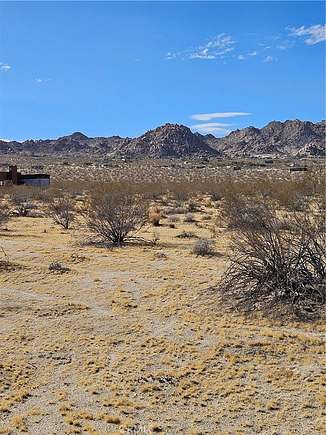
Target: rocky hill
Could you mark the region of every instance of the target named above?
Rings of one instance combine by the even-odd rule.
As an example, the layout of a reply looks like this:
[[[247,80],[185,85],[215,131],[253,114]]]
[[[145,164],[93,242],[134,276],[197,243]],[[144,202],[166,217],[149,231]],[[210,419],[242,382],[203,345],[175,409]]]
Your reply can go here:
[[[100,137],[90,138],[80,132],[76,132],[70,135],[61,137],[57,139],[35,140],[29,140],[22,142],[15,142],[17,141],[9,142],[0,140],[0,152],[5,153],[11,153],[46,154],[44,155],[53,154],[64,154],[87,153],[97,153],[101,152],[108,153],[112,152],[119,144],[125,141],[125,139],[118,136],[106,137]]]
[[[132,140],[123,142],[120,147],[115,151],[134,157],[141,156],[145,156],[158,158],[171,157],[181,157],[193,155],[216,156],[220,155],[220,151],[216,150],[206,143],[205,138],[201,135],[194,134],[188,127],[176,124],[167,124],[147,132],[141,136]]]
[[[315,124],[309,121],[289,120],[284,122],[274,121],[271,122],[261,129],[250,127],[232,132],[227,136],[223,138],[206,137],[206,141],[214,148],[226,155],[231,156],[250,156],[260,154],[283,154],[293,156],[321,156],[325,155],[325,120]]]
[[[79,132],[56,139],[17,141],[0,141],[0,153],[53,154],[92,154],[110,156],[127,156],[133,158],[149,157],[154,158],[174,158],[194,156],[215,156],[236,157],[253,156],[259,154],[299,156],[325,156],[325,121],[314,123],[308,121],[290,120],[283,122],[275,121],[271,122],[261,129],[250,127],[234,131],[222,138],[217,138],[212,135],[202,135],[198,133],[194,133],[186,126],[175,124],[166,124],[149,131],[137,138],[123,138],[119,136],[103,137],[97,137],[91,138]]]

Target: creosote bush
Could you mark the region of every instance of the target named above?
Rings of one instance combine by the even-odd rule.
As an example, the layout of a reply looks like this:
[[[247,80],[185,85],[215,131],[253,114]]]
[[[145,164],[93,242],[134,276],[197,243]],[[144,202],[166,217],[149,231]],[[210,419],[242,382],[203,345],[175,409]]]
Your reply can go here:
[[[55,223],[61,226],[65,229],[69,229],[71,225],[75,219],[76,214],[75,203],[71,198],[67,197],[58,197],[60,198],[55,198],[49,203],[47,211],[49,216],[52,218]]]
[[[140,195],[128,192],[112,192],[105,190],[96,193],[91,199],[85,214],[87,227],[101,242],[108,243],[115,246],[123,245],[127,242],[143,240],[135,235],[148,221],[148,202]]]
[[[248,313],[258,311],[274,316],[288,316],[304,320],[312,319],[321,316],[325,308],[326,282],[326,260],[325,219],[320,215],[306,215],[279,218],[271,212],[267,214],[257,214],[255,224],[251,226],[241,226],[233,238],[230,265],[217,288],[220,292],[222,303],[228,307]]]
[[[261,226],[262,221],[265,221],[272,218],[272,213],[274,213],[274,209],[271,204],[261,200],[259,197],[249,197],[231,192],[229,192],[224,198],[219,218],[219,224],[229,229],[254,229]]]

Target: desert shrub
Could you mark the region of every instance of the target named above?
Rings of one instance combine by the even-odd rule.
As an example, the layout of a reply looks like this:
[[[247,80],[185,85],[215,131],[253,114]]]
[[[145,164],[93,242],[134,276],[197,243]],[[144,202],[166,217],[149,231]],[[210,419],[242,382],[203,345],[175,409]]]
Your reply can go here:
[[[206,214],[202,216],[202,221],[207,221],[212,220],[212,215],[210,214]]]
[[[215,251],[214,249],[214,245],[213,241],[206,238],[202,238],[197,240],[194,244],[192,249],[192,253],[198,256],[210,256],[214,255]]]
[[[175,223],[180,222],[180,217],[175,215],[172,215],[168,217],[168,222],[171,223]]]
[[[195,212],[200,211],[200,207],[198,205],[195,201],[196,200],[190,200],[187,205],[187,209],[189,213],[191,213]]]
[[[194,233],[190,231],[183,231],[179,234],[175,236],[178,238],[188,239],[193,238],[198,238],[198,236]]]
[[[253,312],[257,310],[276,316],[287,314],[302,319],[308,319],[317,317],[323,312],[326,290],[326,258],[325,221],[323,216],[308,216],[280,218],[273,214],[258,216],[255,228],[241,227],[233,238],[230,264],[218,287],[223,303],[228,306],[246,312]]]
[[[87,227],[94,235],[100,239],[99,241],[111,244],[115,246],[122,245],[129,241],[141,239],[135,235],[148,221],[148,204],[141,195],[136,195],[129,192],[112,192],[105,190],[99,194],[95,194],[91,199],[85,215]]]
[[[231,194],[224,199],[219,218],[219,223],[223,226],[225,226],[229,229],[241,229],[245,228],[252,229],[259,229],[263,221],[271,219],[274,210],[271,204],[261,200],[261,198],[255,197],[248,197],[241,195],[237,195]]]
[[[70,271],[70,269],[62,264],[63,263],[55,262],[51,262],[49,266],[49,271],[54,272],[60,273],[64,273]]]
[[[8,205],[2,201],[1,203],[0,201],[0,228],[8,222],[10,218],[10,211]]]
[[[76,214],[75,203],[71,198],[67,197],[63,197],[54,199],[49,203],[47,211],[48,216],[52,218],[55,223],[61,226],[65,229],[69,229],[71,225],[75,219]]]
[[[292,211],[302,211],[306,209],[307,203],[307,199],[301,192],[296,190],[296,186],[291,183],[287,185],[280,185],[272,192],[271,197],[275,199],[281,207],[287,210]]]
[[[211,197],[212,201],[216,201],[214,202],[220,201],[222,200],[222,196],[221,193],[216,192],[212,192],[214,193],[211,193]]]
[[[174,199],[178,201],[184,201],[188,200],[189,197],[193,190],[193,188],[187,183],[171,183],[170,186],[170,190]]]
[[[192,213],[187,213],[184,218],[184,222],[187,223],[191,223],[195,222],[195,221],[194,217]]]
[[[187,211],[187,209],[183,207],[168,207],[165,209],[165,213],[166,215],[170,215],[185,214]]]
[[[155,206],[155,207],[150,208],[149,213],[149,219],[150,223],[154,226],[159,226],[160,224],[160,220],[162,216],[161,217],[161,212],[159,208]]]
[[[33,196],[33,191],[28,188],[21,186],[16,190],[12,192],[11,197],[11,202],[14,208],[13,212],[19,216],[26,216],[30,213],[29,212],[36,208],[35,204],[33,203],[32,194]]]

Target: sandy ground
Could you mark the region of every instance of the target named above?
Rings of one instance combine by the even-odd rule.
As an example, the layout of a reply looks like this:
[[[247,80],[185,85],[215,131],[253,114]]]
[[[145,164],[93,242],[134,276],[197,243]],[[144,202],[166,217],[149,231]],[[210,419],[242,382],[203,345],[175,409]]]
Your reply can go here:
[[[0,271],[0,433],[26,433],[38,435],[73,433],[108,434],[148,433],[185,434],[316,434],[325,433],[325,381],[323,327],[318,324],[280,324],[223,313],[217,303],[216,296],[206,289],[218,280],[226,266],[227,237],[216,238],[217,256],[209,258],[196,257],[190,251],[193,240],[182,240],[175,237],[183,229],[190,229],[199,235],[209,236],[209,232],[193,225],[176,224],[177,228],[159,227],[160,241],[156,247],[135,246],[113,250],[77,245],[81,230],[62,231],[45,218],[15,218],[1,234],[1,244],[11,261],[19,266],[16,270]],[[52,261],[59,261],[70,268],[69,272],[61,274],[50,272],[48,268]],[[144,235],[151,239],[152,228]]]

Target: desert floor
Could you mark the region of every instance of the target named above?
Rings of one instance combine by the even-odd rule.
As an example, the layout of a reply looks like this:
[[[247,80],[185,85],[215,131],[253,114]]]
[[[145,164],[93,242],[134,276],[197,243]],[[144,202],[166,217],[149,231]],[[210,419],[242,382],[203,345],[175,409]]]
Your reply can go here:
[[[13,219],[1,234],[1,245],[16,268],[0,271],[0,433],[59,434],[69,433],[114,434],[162,432],[168,434],[254,434],[319,434],[325,431],[324,397],[325,383],[323,326],[319,324],[282,324],[266,320],[246,319],[239,315],[225,314],[218,305],[216,295],[207,289],[218,281],[227,264],[228,237],[220,234],[216,239],[216,257],[197,257],[191,253],[192,240],[175,238],[184,229],[190,229],[199,235],[210,236],[209,232],[192,224],[177,223],[175,229],[164,226],[157,228],[160,238],[157,247],[135,246],[113,250],[77,244],[83,232],[77,228],[65,231],[54,225],[46,218],[27,218]],[[57,260],[71,269],[68,273],[49,272],[49,264]],[[144,235],[151,239],[151,227]]]

